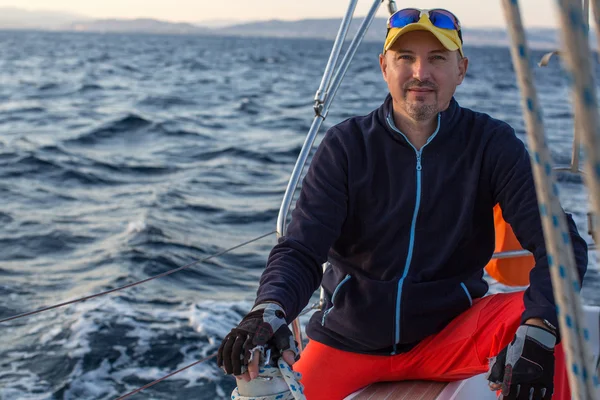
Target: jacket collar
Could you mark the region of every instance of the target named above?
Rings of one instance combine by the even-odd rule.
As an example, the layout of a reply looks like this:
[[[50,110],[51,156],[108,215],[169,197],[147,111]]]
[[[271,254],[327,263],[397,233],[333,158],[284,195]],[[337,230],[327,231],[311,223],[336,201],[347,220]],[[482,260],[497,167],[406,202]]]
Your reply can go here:
[[[441,138],[446,136],[451,132],[452,132],[459,121],[463,110],[453,96],[449,105],[445,110],[440,113],[440,123],[439,130],[434,141],[441,141]],[[386,120],[388,115],[393,112],[393,101],[391,95],[388,93],[383,103],[377,111],[377,117],[381,125],[385,127],[386,131],[390,133],[396,140],[404,141],[388,124]]]

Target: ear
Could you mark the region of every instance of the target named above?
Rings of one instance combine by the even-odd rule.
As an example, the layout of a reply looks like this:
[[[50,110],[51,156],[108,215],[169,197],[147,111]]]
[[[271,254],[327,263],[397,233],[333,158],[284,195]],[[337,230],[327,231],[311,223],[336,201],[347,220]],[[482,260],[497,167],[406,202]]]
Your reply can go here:
[[[385,81],[387,82],[387,67],[388,67],[386,58],[385,54],[380,54],[379,57],[379,61],[382,74]]]
[[[459,71],[458,78],[458,85],[460,85],[463,81],[466,75],[468,68],[469,61],[467,57],[462,57],[458,62],[458,67]]]

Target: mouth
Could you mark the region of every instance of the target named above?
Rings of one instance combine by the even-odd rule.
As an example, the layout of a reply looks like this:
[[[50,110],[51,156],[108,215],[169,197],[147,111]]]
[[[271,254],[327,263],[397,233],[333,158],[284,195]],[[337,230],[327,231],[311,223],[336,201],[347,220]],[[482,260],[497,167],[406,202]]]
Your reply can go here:
[[[434,91],[434,90],[426,88],[412,88],[407,90],[410,92],[421,93],[433,93]]]

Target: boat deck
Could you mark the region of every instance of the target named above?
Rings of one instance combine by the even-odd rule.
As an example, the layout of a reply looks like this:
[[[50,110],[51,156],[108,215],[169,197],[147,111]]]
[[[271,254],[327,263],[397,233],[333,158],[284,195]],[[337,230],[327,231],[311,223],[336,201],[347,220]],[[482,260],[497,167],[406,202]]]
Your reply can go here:
[[[405,382],[382,382],[371,385],[352,398],[352,400],[436,400],[447,384],[442,382],[420,381],[407,381]]]

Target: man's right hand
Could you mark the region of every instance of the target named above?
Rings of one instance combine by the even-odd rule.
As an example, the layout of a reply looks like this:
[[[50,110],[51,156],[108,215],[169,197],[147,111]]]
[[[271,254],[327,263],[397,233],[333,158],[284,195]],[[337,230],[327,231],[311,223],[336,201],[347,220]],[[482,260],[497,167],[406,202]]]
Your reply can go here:
[[[233,374],[247,381],[253,379],[258,376],[259,364],[264,354],[265,346],[268,345],[278,350],[286,362],[291,365],[295,362],[299,352],[291,331],[288,327],[283,309],[277,304],[273,303],[258,304],[242,320],[239,325],[226,336],[218,350],[217,363],[227,374]]]

